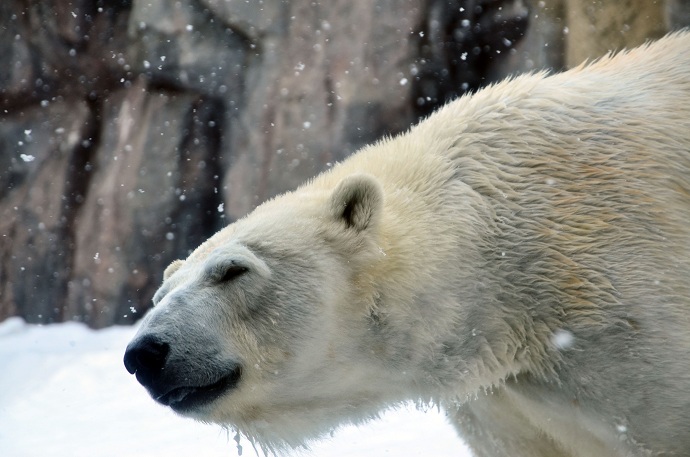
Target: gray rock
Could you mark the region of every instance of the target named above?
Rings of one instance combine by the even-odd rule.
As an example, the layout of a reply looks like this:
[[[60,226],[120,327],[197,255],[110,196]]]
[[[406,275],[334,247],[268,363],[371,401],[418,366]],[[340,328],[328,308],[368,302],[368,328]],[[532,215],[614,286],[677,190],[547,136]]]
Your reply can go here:
[[[563,67],[567,50],[567,15],[577,0],[530,2],[519,0],[378,0],[367,2],[344,0],[316,3],[310,0],[209,0],[93,2],[85,0],[34,2],[6,0],[0,3],[0,318],[17,314],[32,322],[84,321],[95,327],[135,321],[147,308],[168,262],[185,255],[221,226],[244,215],[262,201],[294,187],[368,143],[404,130],[447,100],[518,71]],[[669,0],[674,12],[684,2]]]

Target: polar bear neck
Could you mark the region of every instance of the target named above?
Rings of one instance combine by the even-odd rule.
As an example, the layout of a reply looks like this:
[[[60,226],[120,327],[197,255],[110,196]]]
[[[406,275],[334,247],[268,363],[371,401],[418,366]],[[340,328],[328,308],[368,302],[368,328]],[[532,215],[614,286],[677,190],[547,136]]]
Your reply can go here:
[[[556,197],[587,201],[579,182],[590,161],[607,161],[605,148],[578,157],[584,144],[542,144],[555,122],[542,120],[545,105],[557,105],[559,100],[542,98],[533,103],[534,92],[545,82],[541,77],[527,76],[449,105],[405,134],[366,148],[315,181],[316,186],[335,186],[336,180],[350,173],[367,172],[379,179],[386,195],[378,248],[386,255],[372,270],[364,272],[376,286],[377,311],[387,326],[387,347],[404,347],[397,356],[408,373],[417,373],[416,384],[438,391],[438,386],[452,386],[458,396],[501,384],[507,377],[525,374],[556,380],[561,355],[552,338],[561,331],[577,334],[581,328],[595,329],[605,321],[603,303],[614,303],[616,292],[602,264],[595,268],[585,268],[585,251],[598,252],[593,244],[597,231],[606,230],[614,209],[580,207],[566,202],[562,208],[553,204]],[[562,115],[564,128],[582,128],[567,112],[548,115]],[[537,155],[526,144],[544,147]],[[595,127],[600,129],[613,121],[604,119]],[[575,218],[563,211],[580,211],[582,215]],[[569,103],[583,103],[587,100],[575,97]],[[563,134],[564,142],[577,136]],[[456,125],[458,119],[466,120],[461,127]]]
[[[515,321],[524,314],[519,304],[525,300],[513,296],[507,304],[505,286],[499,285],[498,272],[492,277],[491,271],[498,268],[493,262],[502,249],[516,252],[514,247],[500,245],[501,235],[495,221],[496,215],[489,201],[459,178],[458,166],[447,152],[455,150],[456,137],[428,136],[424,139],[423,125],[406,135],[368,147],[310,184],[318,188],[333,187],[340,176],[366,171],[380,180],[385,195],[378,247],[382,255],[380,261],[361,272],[360,284],[373,284],[374,290],[365,292],[364,300],[373,302],[372,327],[385,326],[383,331],[362,338],[368,346],[386,348],[380,359],[385,365],[404,371],[416,386],[420,398],[438,397],[438,391],[449,397],[463,396],[500,384],[507,377],[527,369],[542,373],[546,371],[538,357],[543,354],[548,335],[536,335],[536,329],[544,323]],[[428,138],[434,138],[439,144],[430,144]]]
[[[385,194],[378,247],[385,256],[361,272],[375,288],[364,300],[375,300],[379,321],[387,325],[384,348],[401,348],[392,363],[415,375],[417,384],[460,386],[459,394],[499,384],[508,376],[526,374],[558,381],[558,365],[565,355],[552,340],[562,330],[585,342],[589,336],[593,342],[602,325],[634,328],[618,305],[622,286],[646,279],[639,277],[622,280],[610,255],[616,250],[628,251],[640,235],[648,237],[651,246],[664,242],[648,228],[655,225],[655,205],[675,196],[650,194],[649,189],[666,189],[660,182],[678,171],[653,169],[658,160],[647,156],[659,134],[640,122],[660,100],[643,100],[629,105],[624,95],[613,97],[600,82],[611,71],[606,60],[591,66],[577,82],[557,76],[531,75],[519,77],[449,104],[405,134],[366,148],[313,181],[312,186],[328,191],[348,174],[367,173],[379,180]],[[659,83],[652,76],[643,82],[633,79],[622,81],[619,87],[640,88]],[[651,247],[645,254],[651,264],[663,264]],[[636,126],[636,142],[629,141],[625,128]],[[652,67],[646,58],[630,64]],[[681,156],[672,156],[668,163],[684,163]],[[593,99],[607,105],[605,110],[593,105]],[[683,151],[668,149],[663,153],[680,155]],[[636,169],[631,180],[625,167]],[[663,125],[678,124],[670,116]],[[472,380],[473,385],[463,385],[463,379]]]

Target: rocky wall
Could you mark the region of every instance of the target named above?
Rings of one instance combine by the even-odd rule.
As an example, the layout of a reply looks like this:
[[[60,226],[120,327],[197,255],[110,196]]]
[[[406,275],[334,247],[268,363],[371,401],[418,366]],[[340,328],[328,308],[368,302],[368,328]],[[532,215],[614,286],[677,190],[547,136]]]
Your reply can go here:
[[[165,266],[175,258],[183,257],[212,233],[243,215],[265,199],[292,188],[367,143],[404,130],[448,100],[516,72],[543,68],[562,69],[571,50],[570,36],[588,28],[568,22],[590,20],[597,28],[601,18],[575,1],[528,2],[521,0],[373,0],[369,1],[259,0],[118,0],[4,0],[0,5],[0,318],[17,314],[32,322],[84,321],[95,327],[134,322],[148,308]],[[634,36],[657,35],[673,21],[680,22],[686,2],[669,0],[657,20],[662,25]],[[611,2],[600,2],[607,15],[619,20]],[[629,22],[633,28],[646,21],[638,18]]]

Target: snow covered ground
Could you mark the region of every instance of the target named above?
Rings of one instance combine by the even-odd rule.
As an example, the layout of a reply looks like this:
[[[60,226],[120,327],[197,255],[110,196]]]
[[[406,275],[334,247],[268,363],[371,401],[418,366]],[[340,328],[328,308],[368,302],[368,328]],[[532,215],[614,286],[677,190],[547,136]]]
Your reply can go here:
[[[236,442],[222,428],[182,418],[155,403],[122,366],[122,353],[136,328],[130,327],[116,327],[95,331],[75,323],[46,326],[28,325],[18,318],[12,318],[0,323],[0,457],[95,457],[122,456],[171,457],[192,455],[233,457],[239,454]],[[469,453],[441,413],[436,411],[422,412],[411,408],[386,413],[383,418],[360,427],[345,427],[337,430],[333,437],[314,444],[310,451],[300,455],[324,457],[401,456],[470,457]],[[256,455],[248,441],[240,440],[244,456]]]

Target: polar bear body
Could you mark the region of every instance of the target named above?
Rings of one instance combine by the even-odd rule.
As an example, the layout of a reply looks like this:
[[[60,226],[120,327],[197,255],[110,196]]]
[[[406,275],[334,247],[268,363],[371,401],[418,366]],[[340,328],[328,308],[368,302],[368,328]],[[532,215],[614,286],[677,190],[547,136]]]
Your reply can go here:
[[[478,456],[609,456],[690,454],[690,54],[690,35],[682,34],[557,75],[523,75],[450,103],[405,134],[371,145],[294,191],[275,198],[213,236],[186,259],[169,266],[155,303],[125,355],[125,364],[157,400],[190,417],[232,425],[267,449],[297,446],[343,422],[360,422],[407,400],[441,404]]]

